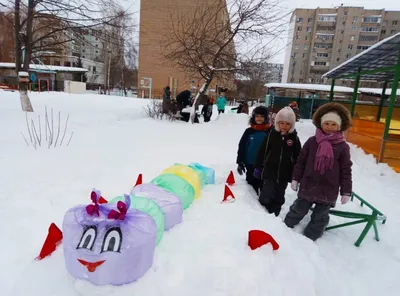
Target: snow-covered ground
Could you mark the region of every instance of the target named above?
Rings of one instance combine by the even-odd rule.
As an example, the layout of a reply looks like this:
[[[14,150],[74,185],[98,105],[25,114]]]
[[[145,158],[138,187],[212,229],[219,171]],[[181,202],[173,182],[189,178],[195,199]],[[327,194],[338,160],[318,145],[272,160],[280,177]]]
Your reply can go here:
[[[400,176],[385,165],[376,165],[372,156],[365,155],[361,149],[352,146],[354,190],[388,216],[387,225],[378,225],[382,241],[376,242],[371,231],[359,249],[353,245],[364,225],[358,225],[329,231],[315,243],[302,236],[301,232],[309,218],[305,219],[293,232],[281,222],[296,194],[288,189],[284,208],[279,218],[268,215],[261,207],[242,177],[236,175],[237,184],[231,187],[238,201],[231,204],[221,204],[225,180],[230,170],[235,170],[237,145],[247,122],[247,116],[230,113],[223,114],[208,124],[193,125],[181,122],[156,121],[146,118],[142,110],[148,100],[87,94],[44,93],[31,95],[35,113],[28,115],[36,120],[39,113],[43,124],[44,110],[54,108],[54,117],[61,110],[61,123],[70,112],[66,138],[74,131],[70,146],[50,148],[42,147],[37,150],[26,145],[21,133],[27,134],[24,113],[20,111],[19,94],[0,91],[0,216],[3,220],[0,243],[0,277],[1,295],[58,296],[92,295],[125,296],[137,295],[150,296],[225,296],[261,295],[288,296],[399,295],[400,255],[400,205]],[[205,186],[201,196],[184,212],[183,223],[166,232],[156,251],[153,267],[137,282],[119,287],[96,287],[84,281],[74,281],[66,271],[61,247],[52,256],[41,261],[34,261],[42,246],[51,221],[61,227],[64,213],[71,207],[78,204],[87,204],[92,187],[100,189],[106,198],[129,192],[139,173],[143,174],[144,182],[149,181],[175,162],[185,163],[198,162],[215,169],[217,184]],[[272,251],[270,244],[251,252],[247,245],[247,236],[250,229],[261,229],[273,235],[280,245],[279,251]],[[315,130],[309,121],[296,125],[303,143]],[[343,206],[338,204],[337,209],[362,212],[367,210],[354,202]],[[334,224],[344,220],[333,216],[330,223]]]

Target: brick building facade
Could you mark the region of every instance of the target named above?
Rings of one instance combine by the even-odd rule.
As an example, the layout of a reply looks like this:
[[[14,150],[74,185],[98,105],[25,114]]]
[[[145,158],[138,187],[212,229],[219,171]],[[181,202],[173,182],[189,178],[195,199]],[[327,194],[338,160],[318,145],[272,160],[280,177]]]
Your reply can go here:
[[[202,83],[202,81],[189,75],[178,68],[173,66],[171,62],[166,60],[162,53],[163,40],[165,40],[165,32],[171,29],[172,21],[176,26],[177,20],[173,15],[180,14],[188,13],[188,18],[200,0],[171,0],[167,1],[163,0],[141,0],[139,40],[138,77],[138,94],[147,97],[149,96],[148,81],[145,77],[152,79],[152,97],[161,97],[165,86],[169,85],[173,96],[184,90],[188,89],[194,92]],[[233,89],[233,74],[231,80],[218,81],[218,79],[214,79],[209,89],[209,95],[215,98],[217,91],[217,86],[230,89]],[[202,5],[207,5],[207,1],[211,2],[211,0],[202,0]],[[145,82],[145,87],[142,86]]]

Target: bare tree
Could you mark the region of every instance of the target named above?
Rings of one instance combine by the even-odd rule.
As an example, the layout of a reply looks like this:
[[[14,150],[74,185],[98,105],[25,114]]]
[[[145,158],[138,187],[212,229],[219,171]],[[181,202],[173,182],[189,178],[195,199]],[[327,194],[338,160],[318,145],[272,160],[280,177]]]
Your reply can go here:
[[[177,8],[170,12],[170,28],[163,43],[164,57],[173,65],[196,78],[203,80],[203,84],[196,96],[193,110],[191,116],[191,123],[194,119],[194,113],[198,108],[199,99],[206,92],[214,78],[233,80],[234,75],[240,68],[243,60],[249,61],[260,57],[260,52],[265,52],[265,48],[276,38],[280,38],[285,28],[284,24],[290,12],[284,7],[280,5],[281,1],[277,0],[199,0],[195,6],[188,10],[181,11]]]
[[[105,24],[113,26],[112,21],[118,16],[114,15],[103,16],[101,12],[109,6],[114,4],[114,0],[90,0],[86,1],[76,0],[29,0],[25,1],[17,0],[8,0],[13,3],[14,19],[15,53],[16,71],[19,78],[21,74],[26,75],[29,71],[29,66],[33,56],[39,57],[44,52],[58,50],[80,36],[79,32],[89,29],[95,29]],[[19,83],[21,106],[23,111],[32,112],[33,108],[27,92],[28,87],[28,83],[27,79],[21,79]]]

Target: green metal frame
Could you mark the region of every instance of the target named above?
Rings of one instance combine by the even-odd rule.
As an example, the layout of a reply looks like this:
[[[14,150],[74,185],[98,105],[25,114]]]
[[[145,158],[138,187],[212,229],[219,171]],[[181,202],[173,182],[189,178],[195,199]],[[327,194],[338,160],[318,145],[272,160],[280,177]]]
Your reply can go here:
[[[358,91],[361,75],[361,68],[358,68],[358,70],[356,76],[355,84],[352,99],[351,111],[351,115],[352,119],[354,117],[355,107],[358,95]]]
[[[400,77],[400,52],[399,50],[397,62],[395,67],[395,71],[390,98],[386,117],[384,134],[383,137],[384,142],[387,140],[390,127],[393,110],[395,103]]]
[[[381,212],[374,207],[358,195],[356,193],[352,192],[351,198],[352,202],[354,198],[358,199],[361,203],[361,207],[364,205],[372,210],[372,214],[367,214],[351,212],[332,210],[330,212],[331,215],[347,218],[354,219],[358,219],[358,220],[341,224],[336,225],[327,227],[326,230],[330,230],[353,225],[364,223],[366,224],[363,230],[355,243],[355,246],[359,247],[369,231],[373,226],[376,241],[380,240],[377,226],[375,221],[382,221],[382,225],[386,223],[387,217]]]
[[[384,102],[386,98],[386,91],[388,82],[386,81],[385,80],[383,87],[381,96],[380,103],[378,110],[377,118],[376,121],[379,122],[380,122],[380,120],[384,103]]]

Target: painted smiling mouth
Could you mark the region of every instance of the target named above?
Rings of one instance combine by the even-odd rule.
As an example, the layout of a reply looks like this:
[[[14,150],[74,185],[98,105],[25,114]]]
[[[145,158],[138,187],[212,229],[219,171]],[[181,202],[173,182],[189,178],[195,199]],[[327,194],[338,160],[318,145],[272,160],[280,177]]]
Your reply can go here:
[[[89,272],[94,272],[98,266],[102,265],[105,261],[105,260],[93,262],[88,262],[81,259],[76,259],[84,266],[86,266]]]

